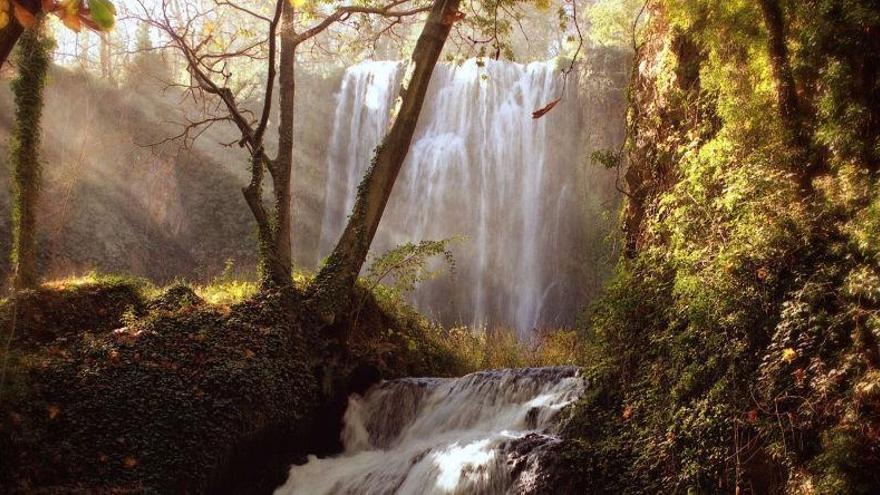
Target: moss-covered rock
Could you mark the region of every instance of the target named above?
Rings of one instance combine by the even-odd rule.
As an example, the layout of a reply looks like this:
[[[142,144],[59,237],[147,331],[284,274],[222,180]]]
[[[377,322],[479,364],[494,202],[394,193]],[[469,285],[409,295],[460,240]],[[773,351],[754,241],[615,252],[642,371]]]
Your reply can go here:
[[[128,313],[138,313],[143,311],[145,304],[143,293],[145,282],[122,277],[89,277],[79,280],[70,280],[47,285],[34,290],[19,291],[15,296],[0,301],[0,327],[7,338],[12,334],[14,348],[18,348],[50,343],[59,338],[74,336],[83,332],[102,333],[122,326],[123,317]]]
[[[258,298],[228,309],[187,306],[177,312],[157,311],[126,326],[105,333],[86,331],[40,348],[18,353],[10,370],[17,384],[2,402],[2,483],[10,493],[50,487],[59,491],[80,490],[87,492],[125,490],[149,492],[204,492],[219,486],[237,450],[270,431],[295,443],[315,406],[315,385],[301,332],[278,294]]]
[[[299,292],[259,294],[233,306],[208,305],[184,284],[176,284],[149,301],[139,285],[114,279],[69,286],[58,284],[18,296],[17,336],[6,354],[8,363],[0,407],[0,493],[62,492],[99,493],[266,493],[283,482],[288,466],[309,453],[333,453],[339,449],[338,435],[348,394],[363,390],[380,379],[411,375],[453,375],[467,370],[441,338],[443,332],[398,300],[382,299],[359,289],[357,310],[340,319],[333,329],[318,331],[302,323],[312,320],[300,313]],[[13,301],[4,301],[0,316],[8,324]]]

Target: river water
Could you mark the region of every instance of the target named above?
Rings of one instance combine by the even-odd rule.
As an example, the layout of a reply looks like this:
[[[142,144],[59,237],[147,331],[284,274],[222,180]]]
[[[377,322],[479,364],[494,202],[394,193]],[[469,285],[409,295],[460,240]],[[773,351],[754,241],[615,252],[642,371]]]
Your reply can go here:
[[[575,367],[554,367],[484,371],[453,379],[429,378],[410,378],[383,382],[372,387],[362,396],[351,396],[344,418],[342,437],[344,452],[336,457],[321,459],[311,456],[306,464],[292,467],[287,483],[275,491],[276,495],[315,495],[328,494],[387,495],[457,494],[461,495],[500,494],[521,490],[535,473],[543,447],[559,440],[555,436],[564,408],[580,397],[586,385]]]

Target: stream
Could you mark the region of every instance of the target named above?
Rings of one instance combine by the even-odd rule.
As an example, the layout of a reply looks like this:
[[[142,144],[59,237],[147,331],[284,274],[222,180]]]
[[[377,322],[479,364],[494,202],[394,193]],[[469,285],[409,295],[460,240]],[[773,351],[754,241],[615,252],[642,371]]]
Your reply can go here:
[[[339,456],[321,459],[311,456],[306,464],[292,467],[287,482],[275,491],[276,495],[367,494],[499,494],[521,491],[535,475],[543,447],[559,441],[555,434],[560,423],[561,411],[583,393],[586,383],[574,366],[483,371],[457,378],[408,378],[382,382],[369,389],[363,396],[351,396],[343,421],[342,437],[344,452]]]

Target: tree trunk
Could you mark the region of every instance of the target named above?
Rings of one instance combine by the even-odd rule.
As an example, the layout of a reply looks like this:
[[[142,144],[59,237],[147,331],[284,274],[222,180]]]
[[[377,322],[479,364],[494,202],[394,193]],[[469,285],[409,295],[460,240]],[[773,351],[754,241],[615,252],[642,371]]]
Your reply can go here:
[[[460,16],[458,10],[459,0],[436,0],[415,47],[412,58],[414,65],[411,79],[406,85],[399,112],[392,127],[376,150],[370,167],[358,188],[356,201],[346,227],[334,250],[310,287],[307,296],[310,307],[325,325],[331,324],[339,314],[347,309],[357,277],[364,263],[394,184],[409,149],[433,70],[453,24]]]
[[[810,137],[808,133],[797,92],[786,43],[783,14],[778,0],[759,0],[768,36],[768,49],[776,87],[778,110],[789,146],[794,150],[793,164],[792,168],[798,179],[802,192],[809,194],[813,192],[812,180],[818,171],[817,156],[813,152]]]
[[[292,265],[291,232],[291,179],[293,159],[293,140],[295,83],[294,70],[296,45],[294,41],[294,13],[290,2],[284,2],[280,26],[280,38],[281,42],[279,62],[279,110],[280,114],[278,131],[279,135],[278,153],[270,170],[273,181],[274,202],[273,243],[278,260],[285,268],[288,280],[290,280],[290,269]]]
[[[17,56],[18,73],[11,85],[15,102],[15,114],[10,141],[10,152],[12,169],[13,219],[13,246],[12,257],[14,276],[13,283],[16,288],[31,288],[38,285],[36,225],[36,210],[39,193],[41,174],[39,156],[41,115],[43,107],[43,91],[50,62],[49,44],[42,34],[42,25],[24,31],[19,41],[20,46]]]
[[[100,56],[101,74],[102,78],[111,82],[111,83],[115,82],[112,60],[112,55],[109,37],[110,37],[110,33],[100,33]]]
[[[262,289],[282,286],[291,283],[289,267],[284,265],[278,257],[275,248],[275,237],[271,219],[263,203],[263,170],[272,168],[272,164],[263,152],[262,148],[258,148],[252,155],[250,160],[251,174],[251,182],[241,190],[257,224],[258,244],[258,268]]]

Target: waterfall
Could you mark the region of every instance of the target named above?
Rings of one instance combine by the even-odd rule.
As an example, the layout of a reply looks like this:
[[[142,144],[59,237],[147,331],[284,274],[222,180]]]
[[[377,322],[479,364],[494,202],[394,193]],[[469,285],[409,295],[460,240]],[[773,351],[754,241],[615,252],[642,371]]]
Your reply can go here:
[[[458,379],[412,378],[383,382],[370,388],[363,396],[351,396],[345,415],[342,436],[345,452],[337,457],[321,459],[311,456],[306,464],[292,467],[287,483],[275,491],[276,495],[369,494],[501,494],[511,491],[522,492],[537,468],[542,448],[559,441],[553,434],[559,423],[560,411],[582,394],[586,383],[574,367],[558,367],[477,372]]]
[[[526,65],[509,62],[469,60],[460,65],[440,63],[435,70],[418,127],[372,248],[378,254],[403,242],[465,235],[466,241],[454,249],[457,265],[454,279],[432,280],[415,292],[414,301],[420,309],[448,323],[504,324],[516,327],[524,335],[536,326],[569,324],[581,303],[576,269],[572,269],[579,255],[578,237],[583,221],[576,191],[579,130],[574,99],[566,99],[544,118],[532,120],[531,113],[561,95],[561,78],[553,62],[539,62]],[[338,96],[328,162],[328,173],[320,252],[328,254],[341,233],[354,200],[356,187],[369,163],[372,151],[386,131],[404,67],[401,62],[367,61],[346,70]]]

